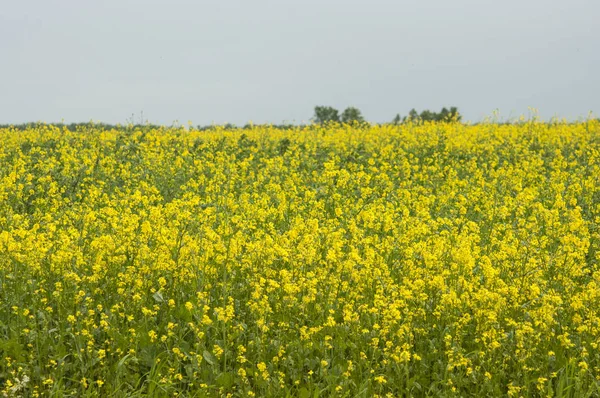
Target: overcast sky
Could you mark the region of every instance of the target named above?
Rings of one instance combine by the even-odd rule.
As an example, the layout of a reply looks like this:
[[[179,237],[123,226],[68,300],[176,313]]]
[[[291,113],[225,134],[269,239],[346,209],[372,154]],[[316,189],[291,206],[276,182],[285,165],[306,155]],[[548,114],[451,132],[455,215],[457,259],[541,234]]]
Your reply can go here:
[[[589,111],[600,114],[600,0],[413,0],[409,1],[389,0],[198,0],[194,1],[116,0],[89,1],[0,0],[0,124],[33,121],[99,121],[124,124],[135,112],[137,120],[141,111],[150,122],[165,124],[192,122],[196,124],[224,123],[301,122],[310,120],[315,105],[330,105],[342,109],[347,106],[357,106],[368,120],[378,122],[389,121],[398,113],[405,116],[411,108],[436,110],[444,106],[456,105],[468,120],[478,121],[498,110],[502,119],[528,114],[528,107],[538,108],[542,117],[585,118]]]

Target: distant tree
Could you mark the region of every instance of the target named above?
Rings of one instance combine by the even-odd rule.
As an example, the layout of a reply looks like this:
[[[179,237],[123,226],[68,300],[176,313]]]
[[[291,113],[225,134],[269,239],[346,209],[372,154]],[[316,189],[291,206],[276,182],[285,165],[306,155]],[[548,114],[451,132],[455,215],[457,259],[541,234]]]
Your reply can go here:
[[[438,117],[438,114],[434,112],[427,110],[425,110],[420,113],[419,118],[424,122],[432,121],[436,121]]]
[[[358,122],[364,122],[364,119],[359,109],[355,107],[347,107],[343,112],[341,116],[341,120],[343,123]]]
[[[335,122],[339,122],[340,118],[338,110],[332,107],[328,106],[316,106],[314,110],[315,114],[314,115],[314,120],[316,123]]]
[[[396,114],[396,115],[392,121],[392,125],[393,124],[397,125],[402,123],[403,119],[401,118],[400,114]]]
[[[462,120],[462,117],[458,111],[457,107],[451,107],[449,108],[443,107],[440,112],[436,112],[428,110],[424,110],[419,113],[413,108],[409,113],[407,117],[402,120],[402,122],[406,121],[421,122],[458,122]],[[393,124],[397,124],[399,120],[399,114],[393,120]]]
[[[450,121],[450,114],[449,110],[445,107],[443,107],[441,111],[437,115],[436,121],[443,121],[445,122]]]
[[[462,115],[458,112],[458,108],[453,106],[454,107],[451,107],[449,111],[449,115],[450,121],[454,121],[459,122],[462,120]]]
[[[419,115],[417,111],[414,108],[409,111],[409,113],[407,119],[411,121],[418,121],[419,119]]]

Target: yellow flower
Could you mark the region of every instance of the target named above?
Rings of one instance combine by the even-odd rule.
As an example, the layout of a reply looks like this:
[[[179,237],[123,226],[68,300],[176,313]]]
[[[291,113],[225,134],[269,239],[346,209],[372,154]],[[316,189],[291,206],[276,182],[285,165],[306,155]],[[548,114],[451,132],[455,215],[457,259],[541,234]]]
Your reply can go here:
[[[213,351],[217,357],[218,358],[220,358],[222,355],[224,351],[223,348],[218,345],[214,345],[213,347]]]
[[[382,384],[388,383],[387,382],[387,381],[383,375],[379,375],[379,376],[374,377],[374,379],[377,383]]]

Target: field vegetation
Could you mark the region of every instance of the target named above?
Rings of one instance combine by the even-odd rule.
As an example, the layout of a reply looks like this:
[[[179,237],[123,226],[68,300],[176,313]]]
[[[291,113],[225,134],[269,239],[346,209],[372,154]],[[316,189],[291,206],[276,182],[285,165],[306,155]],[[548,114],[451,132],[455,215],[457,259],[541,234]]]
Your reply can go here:
[[[455,122],[408,122],[385,125],[328,123],[284,129],[262,126],[239,129],[214,128],[208,131],[143,126],[115,129],[90,124],[73,129],[47,125],[0,129],[0,396],[108,397],[113,396],[257,397],[538,396],[600,396],[600,122],[492,124],[467,125]]]

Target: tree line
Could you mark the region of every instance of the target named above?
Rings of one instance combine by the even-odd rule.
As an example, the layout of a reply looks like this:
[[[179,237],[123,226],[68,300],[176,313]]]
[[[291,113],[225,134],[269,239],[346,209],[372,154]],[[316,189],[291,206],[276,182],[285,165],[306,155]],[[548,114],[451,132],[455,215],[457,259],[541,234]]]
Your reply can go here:
[[[340,113],[336,108],[329,106],[315,106],[312,121],[317,124],[330,123],[334,122],[341,123],[368,123],[363,116],[361,111],[357,108],[352,106],[346,108]],[[398,113],[390,123],[396,125],[409,122],[415,123],[436,121],[439,122],[459,122],[463,119],[458,111],[457,107],[444,108],[439,112],[427,110],[418,112],[413,108],[404,118]],[[47,123],[55,126],[73,131],[82,128],[93,126],[97,128],[110,129],[149,128],[154,128],[165,127],[160,125],[150,123],[146,120],[141,122],[132,118],[124,124],[114,124],[93,122],[73,123]],[[222,126],[208,125],[200,125],[193,127],[197,130],[213,130],[219,127],[223,127],[231,129],[250,129],[257,125],[247,124],[243,126],[237,126],[229,123]],[[32,122],[28,123],[16,124],[0,124],[0,128],[4,128],[11,127],[17,129],[22,130],[46,123]],[[290,123],[285,124],[274,124],[271,126],[282,129],[293,129],[301,126]],[[173,127],[184,128],[182,125],[173,126]]]
[[[393,124],[399,124],[409,122],[460,122],[462,119],[457,107],[453,106],[449,108],[443,107],[441,111],[437,112],[426,110],[419,112],[414,108],[409,111],[408,115],[403,117],[398,113],[391,122]],[[338,110],[330,106],[315,106],[313,120],[316,123],[322,123],[335,122],[348,123],[357,122],[361,123],[365,121],[360,110],[355,107],[348,107],[340,114]]]

